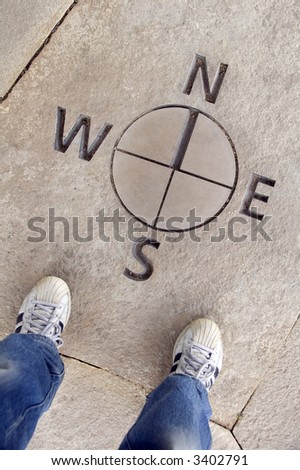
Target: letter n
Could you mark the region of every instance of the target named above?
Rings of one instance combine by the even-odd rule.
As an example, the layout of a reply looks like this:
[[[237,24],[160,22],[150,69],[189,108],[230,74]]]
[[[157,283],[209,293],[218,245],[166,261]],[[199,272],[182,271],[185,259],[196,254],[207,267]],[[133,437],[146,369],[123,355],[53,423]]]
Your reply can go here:
[[[205,96],[205,100],[212,103],[215,103],[221,87],[225,74],[229,65],[220,63],[214,79],[212,86],[210,86],[206,61],[206,57],[196,54],[190,68],[186,81],[183,88],[183,93],[190,95],[194,82],[199,71],[201,69],[203,88]]]

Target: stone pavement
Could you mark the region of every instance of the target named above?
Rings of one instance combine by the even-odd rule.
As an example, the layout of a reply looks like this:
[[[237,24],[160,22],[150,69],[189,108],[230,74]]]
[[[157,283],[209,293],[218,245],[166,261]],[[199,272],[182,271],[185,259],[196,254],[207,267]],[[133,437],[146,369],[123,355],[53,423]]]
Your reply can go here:
[[[298,233],[299,147],[298,129],[299,103],[299,0],[225,0],[102,0],[56,1],[45,3],[40,0],[1,2],[1,105],[2,211],[1,300],[0,329],[2,338],[13,330],[17,309],[29,289],[42,276],[52,274],[64,278],[70,286],[73,304],[71,321],[64,335],[65,345],[61,351],[66,363],[66,378],[49,412],[44,416],[30,445],[32,449],[114,449],[140,410],[146,393],[158,384],[169,371],[173,342],[185,324],[200,315],[216,320],[223,334],[225,356],[223,370],[211,393],[213,442],[214,449],[300,449],[299,290],[299,237]],[[158,206],[167,184],[160,209],[173,217],[187,214],[197,195],[197,213],[219,217],[208,225],[185,232],[145,231],[160,242],[160,248],[144,247],[155,268],[148,280],[137,282],[123,275],[124,267],[139,273],[142,265],[132,257],[132,218],[124,205],[137,217],[159,215]],[[90,162],[78,158],[81,130],[64,154],[54,150],[57,107],[66,108],[65,136],[80,114],[91,117],[90,144],[106,121],[113,125]],[[140,115],[163,105],[177,105],[176,109],[200,109],[200,122],[208,123],[208,131],[203,138],[196,124],[184,151],[175,138],[182,127],[181,115],[167,106],[173,117],[149,123],[141,119],[128,127]],[[181,93],[195,53],[206,57],[210,84],[220,62],[229,66],[215,104],[205,100],[199,73],[189,95]],[[270,197],[267,203],[254,199],[251,206],[266,216],[260,226],[254,218],[241,214],[240,209],[250,176],[255,173],[277,181],[274,187],[259,183],[257,191]],[[117,208],[122,221],[118,234],[116,224],[107,221],[101,234],[100,218],[113,216]],[[236,169],[228,142],[233,142],[238,161],[238,179],[233,181]],[[120,150],[119,140],[126,128],[127,147]],[[203,173],[198,174],[196,153],[198,146]],[[229,152],[226,165],[214,158]],[[114,152],[122,164],[110,163]],[[225,143],[223,127],[231,138]]]

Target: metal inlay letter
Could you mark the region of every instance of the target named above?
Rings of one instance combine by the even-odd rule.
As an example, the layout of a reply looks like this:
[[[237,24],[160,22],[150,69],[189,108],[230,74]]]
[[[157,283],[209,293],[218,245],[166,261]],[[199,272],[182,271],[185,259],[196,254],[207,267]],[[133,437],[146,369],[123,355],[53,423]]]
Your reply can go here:
[[[250,178],[248,183],[239,213],[246,215],[255,219],[262,220],[264,216],[264,214],[259,213],[255,211],[250,210],[250,206],[253,199],[256,199],[263,202],[268,203],[268,196],[256,192],[257,186],[259,182],[267,185],[273,187],[275,186],[276,181],[272,179],[253,173]]]
[[[150,260],[143,254],[142,250],[145,245],[149,245],[157,249],[159,248],[160,244],[158,241],[144,237],[139,238],[133,245],[132,252],[134,258],[138,260],[145,269],[140,273],[135,273],[130,270],[126,267],[123,273],[126,277],[135,281],[144,281],[150,278],[153,272],[153,266]]]
[[[184,127],[180,136],[175,153],[172,160],[170,167],[175,170],[179,170],[183,161],[186,152],[191,138],[193,133],[194,129],[199,113],[191,110],[189,110],[189,113],[185,122]]]
[[[66,109],[58,106],[57,113],[56,133],[55,138],[54,149],[63,153],[65,153],[68,148],[81,128],[82,126],[81,144],[80,142],[79,158],[90,161],[113,126],[108,123],[104,123],[96,137],[90,146],[88,148],[91,117],[80,114],[66,138],[63,137],[64,133],[65,118],[66,114]]]
[[[200,68],[201,70],[203,88],[205,96],[205,100],[214,104],[218,95],[226,72],[229,64],[220,63],[214,79],[211,87],[210,86],[206,61],[206,57],[196,54],[190,68],[186,81],[183,88],[183,93],[190,95],[194,82],[199,71]]]

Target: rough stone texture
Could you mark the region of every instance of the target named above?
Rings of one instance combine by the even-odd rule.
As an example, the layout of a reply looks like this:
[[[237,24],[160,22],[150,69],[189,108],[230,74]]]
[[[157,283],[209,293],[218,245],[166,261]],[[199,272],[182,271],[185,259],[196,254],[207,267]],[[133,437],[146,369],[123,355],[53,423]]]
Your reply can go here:
[[[23,0],[1,0],[0,7],[0,54],[1,58],[0,75],[0,100],[5,95],[52,30],[57,23],[72,4],[73,0],[52,0],[50,3],[43,0],[27,0],[25,8]]]
[[[49,411],[43,415],[39,422],[33,438],[29,444],[29,449],[76,449],[80,450],[91,449],[117,449],[124,436],[133,423],[140,412],[145,400],[145,393],[142,387],[133,384],[121,378],[106,372],[70,359],[65,359],[66,369],[65,378],[55,398]]]
[[[95,368],[72,359],[64,358],[66,369],[65,378],[48,412],[43,415],[39,422],[33,437],[29,445],[28,449],[75,449],[79,450],[96,449],[117,449],[125,434],[135,421],[145,403],[146,390],[142,387],[115,376],[108,372]],[[213,442],[213,449],[223,450],[239,448],[231,432],[212,422],[211,427]]]
[[[300,357],[300,345],[299,341],[300,329],[300,320],[298,320],[279,352],[275,360],[272,370],[268,371],[264,379],[260,384],[243,412],[242,416],[234,428],[234,433],[240,444],[245,449],[300,449],[300,410],[298,404],[300,389],[300,367],[298,358]]]
[[[73,301],[72,319],[65,333],[66,354],[96,365],[151,388],[157,385],[169,370],[173,344],[177,335],[188,322],[200,315],[208,316],[218,323],[223,334],[225,356],[223,370],[211,393],[214,421],[230,428],[264,375],[265,366],[278,350],[297,318],[298,295],[296,261],[300,251],[297,236],[299,171],[299,142],[296,118],[299,106],[298,23],[296,2],[245,0],[231,2],[203,0],[155,2],[157,1],[99,2],[91,1],[78,3],[0,108],[2,128],[1,155],[3,162],[3,234],[0,331],[3,336],[12,330],[19,305],[29,288],[44,274],[61,275],[70,285]],[[131,255],[131,241],[126,237],[124,243],[112,238],[109,243],[99,240],[97,222],[93,241],[80,243],[72,238],[63,244],[63,224],[57,221],[54,241],[28,242],[27,237],[39,237],[28,228],[27,221],[34,216],[45,217],[47,227],[49,207],[55,208],[55,216],[79,217],[79,232],[82,237],[86,234],[86,217],[96,217],[102,207],[109,216],[120,205],[110,183],[110,158],[114,144],[125,127],[137,116],[153,107],[168,103],[192,105],[210,114],[227,129],[236,147],[240,168],[238,186],[231,201],[209,232],[197,230],[202,242],[191,241],[192,232],[179,242],[168,242],[168,235],[159,233],[160,250],[145,249],[156,269],[149,281],[137,283],[122,276],[123,268],[142,269]],[[80,113],[92,116],[91,139],[105,121],[113,123],[114,127],[90,163],[78,159],[79,135],[64,155],[53,150],[57,105],[67,108],[66,130],[70,128]],[[258,191],[270,195],[269,203],[255,202],[261,211],[273,216],[264,228],[273,240],[268,242],[258,234],[256,241],[251,241],[251,222],[234,225],[235,235],[247,234],[245,242],[233,243],[227,236],[230,217],[237,217],[247,183],[252,171],[276,179],[275,189],[260,184]],[[196,82],[190,96],[182,95],[181,90],[195,52],[206,56],[211,77],[220,61],[230,64],[216,105],[204,102],[200,78]],[[219,235],[220,226],[226,228],[226,239],[217,243],[210,238]],[[295,409],[296,403],[286,399],[285,410]],[[105,235],[112,236],[113,228],[109,225]],[[280,421],[284,415],[281,410],[275,410]],[[121,232],[126,235],[127,231],[123,223]],[[130,219],[121,208],[120,214]]]
[[[240,448],[237,442],[230,431],[214,423],[210,423],[211,430],[212,434],[212,450],[239,450]]]

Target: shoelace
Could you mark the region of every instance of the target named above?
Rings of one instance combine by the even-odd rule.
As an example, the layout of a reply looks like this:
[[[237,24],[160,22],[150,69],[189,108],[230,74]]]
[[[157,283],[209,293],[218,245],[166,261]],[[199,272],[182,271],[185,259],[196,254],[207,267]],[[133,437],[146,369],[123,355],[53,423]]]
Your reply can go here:
[[[185,371],[187,374],[199,379],[202,378],[206,380],[213,376],[216,369],[216,366],[214,362],[214,351],[189,339],[188,343],[188,348],[185,352],[184,356],[185,366]]]
[[[54,311],[62,307],[58,304],[42,301],[32,301],[32,307],[28,309],[31,316],[30,319],[27,320],[26,325],[29,332],[42,335],[47,336],[51,339],[56,343],[58,347],[62,346],[63,342],[60,337],[61,333],[61,327],[59,324],[59,318],[58,314],[54,314]]]

